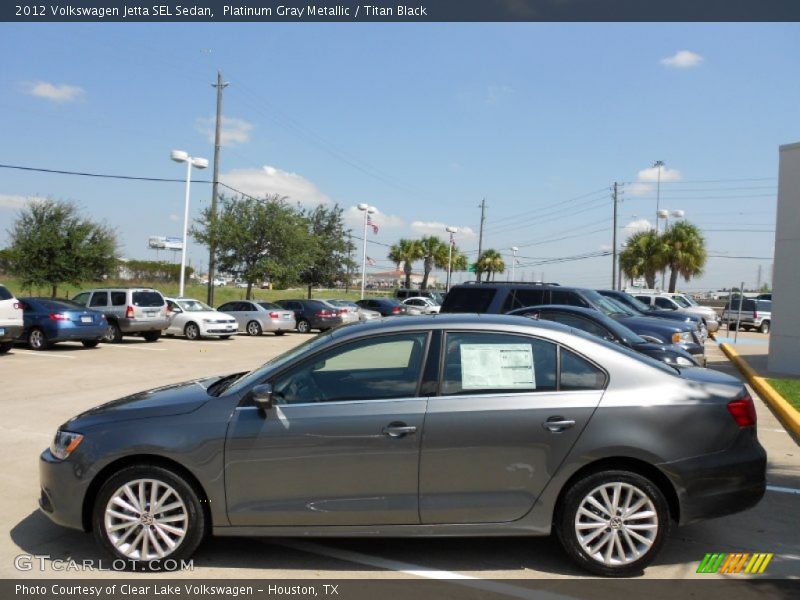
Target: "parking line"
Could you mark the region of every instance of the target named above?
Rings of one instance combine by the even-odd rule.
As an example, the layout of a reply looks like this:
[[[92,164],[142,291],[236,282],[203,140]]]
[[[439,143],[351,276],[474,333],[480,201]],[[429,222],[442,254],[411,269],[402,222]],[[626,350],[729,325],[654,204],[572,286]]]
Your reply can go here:
[[[270,542],[305,552],[321,555],[349,562],[357,563],[428,579],[448,581],[454,584],[524,599],[551,600],[573,600],[572,596],[550,592],[538,589],[534,590],[493,581],[489,581],[456,572],[438,570],[418,565],[372,556],[357,552],[335,548],[308,542],[291,540],[291,541]]]
[[[766,489],[769,491],[799,495],[800,495],[800,489],[784,487],[780,486],[767,485]]]
[[[58,358],[71,359],[75,359],[75,356],[69,356],[61,354],[55,354],[38,351],[32,351],[26,350],[14,349],[13,352],[15,354],[19,354],[37,356],[43,357]]]
[[[103,345],[104,348],[125,349],[139,350],[146,351],[158,351],[163,352],[167,349],[152,348],[136,347],[138,346],[126,345],[104,344]]]

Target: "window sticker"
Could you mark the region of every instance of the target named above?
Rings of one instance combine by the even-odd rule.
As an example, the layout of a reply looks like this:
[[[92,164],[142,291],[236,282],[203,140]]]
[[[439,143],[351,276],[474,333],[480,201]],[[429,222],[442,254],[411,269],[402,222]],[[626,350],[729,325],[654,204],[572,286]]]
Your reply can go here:
[[[461,344],[460,349],[462,381],[462,389],[535,389],[536,387],[532,348],[530,344]]]

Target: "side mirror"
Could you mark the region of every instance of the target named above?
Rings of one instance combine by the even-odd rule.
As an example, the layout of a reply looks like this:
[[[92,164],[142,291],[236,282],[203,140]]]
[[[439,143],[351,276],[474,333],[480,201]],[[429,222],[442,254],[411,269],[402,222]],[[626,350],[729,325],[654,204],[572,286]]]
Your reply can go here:
[[[260,411],[266,411],[273,407],[273,387],[269,384],[261,384],[255,386],[252,390],[250,394],[254,404]]]

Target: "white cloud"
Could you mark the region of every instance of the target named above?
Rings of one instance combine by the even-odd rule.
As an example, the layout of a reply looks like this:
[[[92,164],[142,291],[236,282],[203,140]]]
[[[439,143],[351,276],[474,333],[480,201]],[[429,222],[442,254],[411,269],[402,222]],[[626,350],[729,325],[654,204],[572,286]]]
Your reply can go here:
[[[656,194],[657,183],[659,179],[659,169],[656,167],[651,167],[639,171],[637,175],[637,181],[626,186],[624,191],[627,195],[634,196],[644,196]],[[679,170],[661,166],[660,180],[662,183],[669,182],[676,182],[682,180],[682,175]]]
[[[37,201],[44,201],[46,198],[38,196],[8,195],[6,194],[0,194],[0,209],[18,209],[25,208],[29,203]]]
[[[344,218],[346,226],[353,230],[354,234],[358,235],[362,235],[364,226],[364,212],[359,210],[357,206],[352,206],[344,211]],[[405,226],[405,221],[401,218],[397,216],[385,214],[378,210],[371,215],[372,220],[379,228],[379,230],[399,228]],[[369,235],[373,235],[370,231]]]
[[[695,68],[701,65],[704,61],[704,57],[688,50],[682,50],[671,56],[660,60],[661,64],[668,68],[681,69]]]
[[[170,214],[169,216],[169,220],[174,222],[178,222],[180,219],[179,215],[175,214]]]
[[[447,226],[446,224],[439,222],[435,222],[413,221],[410,226],[415,232],[425,235],[433,235],[445,239],[449,238],[449,234],[445,231]],[[472,239],[478,237],[474,230],[468,227],[458,227],[458,232],[454,234],[457,245],[459,240]]]
[[[331,198],[318,189],[313,183],[296,173],[287,172],[272,166],[267,165],[260,169],[244,169],[234,170],[220,176],[220,181],[246,194],[259,198],[269,195],[276,194],[287,197],[290,201],[312,206],[331,202]],[[231,190],[224,190],[228,193],[236,193]]]
[[[85,96],[85,90],[78,86],[66,84],[61,84],[57,85],[42,81],[28,82],[23,84],[23,89],[27,94],[42,98],[56,102],[64,102],[75,101],[81,99]]]
[[[250,139],[250,134],[254,127],[251,123],[243,119],[231,117],[222,117],[221,132],[221,145],[228,147],[248,142]],[[206,136],[210,143],[214,143],[215,139],[215,117],[197,118],[197,130]]]
[[[626,234],[630,235],[644,231],[653,230],[654,228],[653,224],[646,219],[637,219],[628,223],[623,229]]]
[[[608,244],[603,244],[598,247],[599,250],[603,252],[608,252],[613,250],[613,246],[612,246]]]

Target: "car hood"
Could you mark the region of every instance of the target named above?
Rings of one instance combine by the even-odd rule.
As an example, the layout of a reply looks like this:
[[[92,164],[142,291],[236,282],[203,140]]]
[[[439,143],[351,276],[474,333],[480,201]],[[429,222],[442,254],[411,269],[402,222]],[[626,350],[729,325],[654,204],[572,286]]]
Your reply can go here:
[[[160,387],[137,393],[100,405],[74,417],[64,424],[63,428],[74,430],[100,423],[105,423],[118,421],[185,414],[198,409],[211,398],[206,390],[221,377],[212,377]]]
[[[626,326],[638,332],[640,328],[665,330],[674,331],[691,331],[695,328],[685,321],[663,322],[665,320],[653,317],[621,316],[617,319]]]
[[[189,312],[185,311],[177,314],[185,316],[190,319],[216,319],[235,320],[232,316],[226,313],[218,311],[199,311]]]

